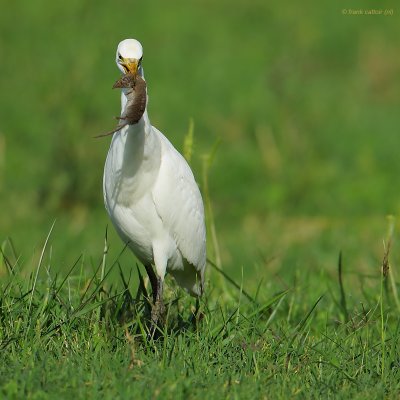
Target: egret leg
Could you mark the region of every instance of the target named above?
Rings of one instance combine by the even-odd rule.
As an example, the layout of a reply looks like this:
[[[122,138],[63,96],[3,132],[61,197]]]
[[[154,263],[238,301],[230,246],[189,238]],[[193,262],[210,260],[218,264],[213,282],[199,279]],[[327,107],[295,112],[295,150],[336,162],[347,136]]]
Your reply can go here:
[[[165,307],[163,301],[163,281],[164,280],[159,277],[156,278],[157,282],[157,288],[153,306],[152,309],[151,317],[153,325],[157,325],[158,322],[164,318],[165,311]]]
[[[153,303],[151,313],[151,337],[157,336],[157,324],[164,319],[165,307],[163,301],[163,279],[157,276],[154,270],[150,264],[144,266],[149,278],[152,289]]]
[[[199,312],[200,306],[200,304],[199,297],[196,297],[196,303],[195,310],[194,314],[196,318]]]
[[[146,267],[145,268],[149,278],[152,289],[153,303],[155,304],[157,298],[158,284],[158,280],[156,275],[151,265],[149,264],[144,266]]]
[[[202,314],[200,311],[200,302],[199,297],[196,297],[196,301],[195,310],[194,312],[189,319],[189,322],[193,324],[196,327],[200,319],[202,319]]]

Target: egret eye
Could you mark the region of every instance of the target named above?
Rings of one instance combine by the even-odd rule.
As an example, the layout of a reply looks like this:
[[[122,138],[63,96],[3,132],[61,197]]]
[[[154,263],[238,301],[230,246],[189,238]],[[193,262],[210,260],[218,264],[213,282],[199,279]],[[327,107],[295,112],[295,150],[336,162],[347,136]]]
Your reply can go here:
[[[122,60],[123,59],[121,55],[119,53],[118,55],[118,60]]]

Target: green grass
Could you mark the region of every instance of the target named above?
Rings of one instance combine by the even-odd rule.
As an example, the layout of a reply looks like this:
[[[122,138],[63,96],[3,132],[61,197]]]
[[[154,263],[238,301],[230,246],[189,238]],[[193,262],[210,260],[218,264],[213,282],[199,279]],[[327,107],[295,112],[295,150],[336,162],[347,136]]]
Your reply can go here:
[[[398,397],[399,264],[399,222],[386,222],[386,215],[399,215],[400,205],[398,188],[400,105],[399,12],[391,0],[382,0],[378,7],[394,9],[394,16],[343,16],[342,8],[378,8],[375,0],[324,4],[311,0],[304,5],[241,0],[197,1],[96,2],[42,0],[7,4],[0,13],[0,223],[0,398],[53,398],[57,394],[65,398],[129,398],[137,394],[146,398],[224,398],[346,397],[351,398]],[[102,202],[102,172],[109,139],[96,140],[92,137],[112,127],[119,108],[119,94],[110,88],[119,75],[114,63],[116,44],[125,37],[136,37],[144,43],[144,67],[149,90],[149,112],[152,123],[167,135],[174,145],[191,158],[191,164],[206,201],[208,220],[208,256],[227,276],[208,266],[206,295],[202,301],[203,318],[196,330],[188,323],[194,303],[168,280],[170,311],[164,339],[152,343],[140,332],[141,312],[133,316],[122,275],[135,298],[139,280],[134,257],[123,246],[111,226],[108,230],[108,254],[103,258],[104,236],[109,221]],[[390,258],[389,275],[381,277],[381,267]],[[42,256],[45,240],[55,219],[55,224]]]
[[[8,272],[2,277],[0,319],[0,392],[3,398],[134,398],[203,398],[206,392],[209,398],[286,398],[295,396],[310,398],[397,398],[400,388],[398,344],[400,337],[399,309],[395,302],[396,293],[390,285],[390,274],[380,275],[379,270],[370,279],[372,283],[355,299],[346,279],[346,266],[339,260],[337,282],[323,274],[312,279],[297,270],[291,282],[278,284],[269,279],[250,289],[228,277],[224,279],[225,289],[216,283],[208,282],[206,295],[202,300],[197,326],[193,319],[194,300],[185,295],[169,279],[167,294],[167,320],[158,339],[154,340],[147,336],[142,297],[136,283],[141,275],[134,266],[129,270],[122,271],[119,256],[112,260],[100,253],[98,263],[90,266],[82,257],[77,257],[67,274],[59,274],[53,263],[49,239],[34,270],[27,278],[9,243],[3,248],[3,266]],[[382,264],[389,266],[389,247]],[[216,268],[209,275],[218,283]]]

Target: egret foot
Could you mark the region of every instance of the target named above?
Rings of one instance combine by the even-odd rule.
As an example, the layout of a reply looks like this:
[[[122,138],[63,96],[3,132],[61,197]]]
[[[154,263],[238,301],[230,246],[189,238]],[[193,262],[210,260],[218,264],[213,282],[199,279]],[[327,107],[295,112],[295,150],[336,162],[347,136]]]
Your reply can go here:
[[[163,302],[161,298],[160,300],[155,303],[152,308],[151,315],[151,319],[152,325],[156,326],[163,323],[165,320],[165,307]]]

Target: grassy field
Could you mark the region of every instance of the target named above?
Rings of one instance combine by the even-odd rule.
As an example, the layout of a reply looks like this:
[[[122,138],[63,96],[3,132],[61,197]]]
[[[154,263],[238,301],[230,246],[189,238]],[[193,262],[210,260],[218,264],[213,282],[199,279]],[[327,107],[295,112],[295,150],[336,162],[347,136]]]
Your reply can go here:
[[[0,14],[0,240],[0,398],[169,398],[358,398],[399,398],[399,311],[399,211],[400,51],[399,11],[393,1],[342,1],[325,5],[310,0],[305,6],[240,0],[202,1],[93,2],[41,0],[6,4]],[[191,165],[208,204],[208,254],[211,262],[207,274],[207,290],[201,305],[201,319],[195,328],[191,315],[195,303],[168,280],[169,315],[162,340],[149,340],[144,332],[142,302],[134,305],[139,279],[135,258],[124,247],[110,226],[107,235],[108,253],[103,255],[108,219],[102,203],[102,170],[110,139],[92,139],[113,126],[113,116],[119,113],[119,93],[110,89],[118,74],[114,61],[116,44],[125,37],[137,37],[144,46],[144,66],[150,97],[149,112],[152,123],[165,133],[180,151],[193,122],[194,144]],[[392,15],[365,15],[369,9],[393,10]],[[358,8],[364,15],[351,15]]]

